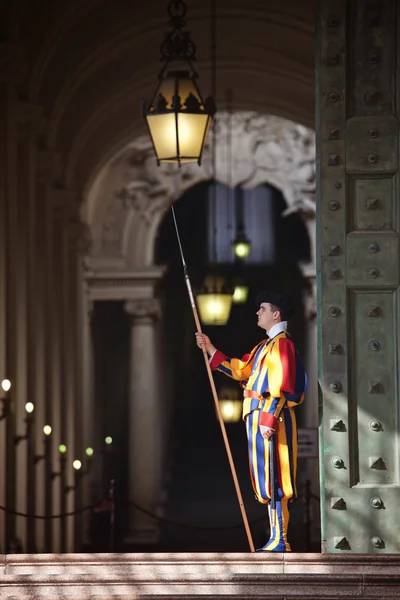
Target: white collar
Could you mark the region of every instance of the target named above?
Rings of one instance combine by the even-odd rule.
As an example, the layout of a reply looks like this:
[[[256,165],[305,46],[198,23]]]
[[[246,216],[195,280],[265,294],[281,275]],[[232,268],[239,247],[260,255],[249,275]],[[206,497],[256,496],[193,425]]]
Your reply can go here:
[[[277,323],[273,326],[272,326],[270,330],[266,332],[270,339],[274,338],[276,336],[280,333],[287,330],[287,321],[282,321],[278,323]]]

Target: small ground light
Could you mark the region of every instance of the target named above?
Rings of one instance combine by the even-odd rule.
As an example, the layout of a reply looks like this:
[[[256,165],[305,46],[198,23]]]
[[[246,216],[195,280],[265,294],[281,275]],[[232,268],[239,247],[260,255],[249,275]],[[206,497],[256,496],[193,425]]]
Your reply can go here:
[[[6,379],[4,379],[1,384],[3,391],[8,392],[11,388],[11,384],[10,380]]]
[[[25,409],[28,414],[31,414],[34,410],[34,404],[31,402],[29,402],[25,404]]]
[[[81,461],[79,460],[74,460],[73,464],[73,468],[76,470],[77,470],[81,469],[82,465]]]
[[[59,452],[63,454],[67,452],[67,446],[63,444],[60,444],[58,450],[59,448]]]
[[[49,436],[51,434],[52,430],[51,426],[49,425],[45,425],[43,428],[43,433],[47,436]]]
[[[111,445],[112,443],[112,438],[111,436],[107,436],[105,439],[105,443],[108,445]]]
[[[92,455],[93,457],[94,450],[92,449],[94,448],[88,447],[85,452],[87,456],[91,457]]]

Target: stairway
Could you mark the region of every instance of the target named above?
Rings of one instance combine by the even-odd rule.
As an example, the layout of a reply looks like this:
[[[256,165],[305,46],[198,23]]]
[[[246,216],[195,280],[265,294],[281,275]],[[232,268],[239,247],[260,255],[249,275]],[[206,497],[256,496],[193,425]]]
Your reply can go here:
[[[367,599],[400,599],[400,564],[398,555],[377,555],[267,554],[262,553],[212,554],[82,554],[48,555],[1,555],[0,600],[83,599],[99,600],[114,599],[148,599],[165,598],[184,599],[249,598],[254,597],[274,600],[317,599],[332,600],[337,597]]]

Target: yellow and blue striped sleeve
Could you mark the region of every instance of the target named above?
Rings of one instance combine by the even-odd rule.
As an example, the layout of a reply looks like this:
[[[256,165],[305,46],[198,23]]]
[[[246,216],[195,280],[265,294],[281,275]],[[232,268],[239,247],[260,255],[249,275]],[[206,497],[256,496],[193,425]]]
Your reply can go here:
[[[254,357],[254,352],[243,356],[241,359],[235,358],[230,358],[221,352],[217,350],[212,357],[210,364],[212,370],[217,370],[234,379],[245,383],[248,379],[251,373]]]

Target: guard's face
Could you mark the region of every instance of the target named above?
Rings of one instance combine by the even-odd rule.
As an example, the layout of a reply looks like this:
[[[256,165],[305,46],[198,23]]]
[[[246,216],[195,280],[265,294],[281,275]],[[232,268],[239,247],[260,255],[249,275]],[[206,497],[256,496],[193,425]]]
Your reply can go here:
[[[280,321],[280,315],[279,311],[272,311],[270,303],[261,303],[260,307],[256,314],[257,314],[258,318],[258,326],[263,329],[269,331],[273,325]]]

